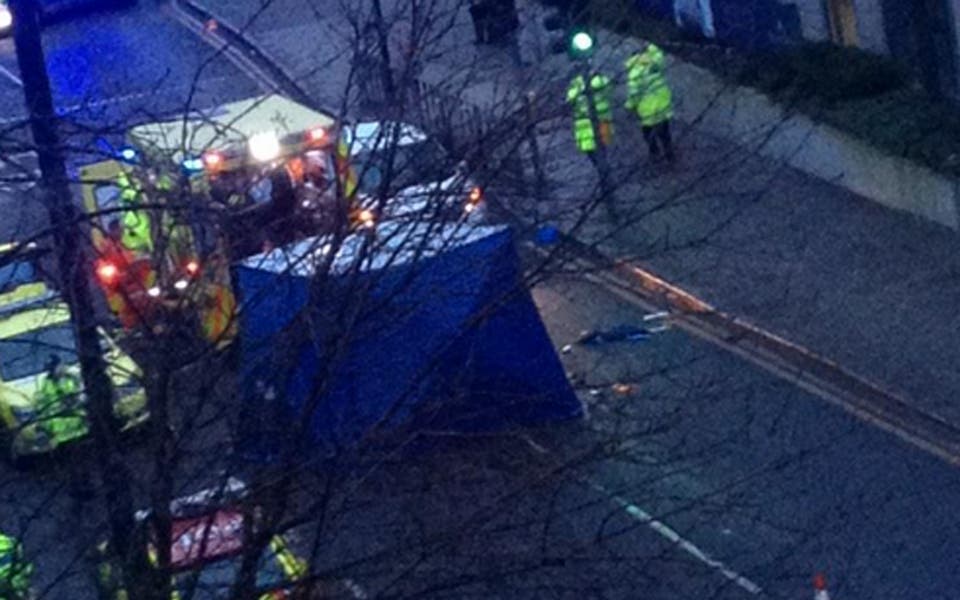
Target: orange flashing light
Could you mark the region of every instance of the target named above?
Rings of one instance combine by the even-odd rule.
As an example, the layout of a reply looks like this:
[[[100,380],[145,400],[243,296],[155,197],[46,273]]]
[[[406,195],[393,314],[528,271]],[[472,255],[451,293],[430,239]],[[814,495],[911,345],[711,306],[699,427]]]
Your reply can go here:
[[[306,138],[307,142],[311,144],[317,144],[321,143],[325,141],[327,136],[327,130],[323,127],[314,127],[307,131]]]
[[[474,186],[470,191],[468,197],[468,203],[475,205],[480,203],[483,197],[483,193],[480,187]]]
[[[213,151],[204,153],[203,158],[203,162],[206,168],[210,170],[218,170],[223,167],[224,159],[223,155],[219,152]]]

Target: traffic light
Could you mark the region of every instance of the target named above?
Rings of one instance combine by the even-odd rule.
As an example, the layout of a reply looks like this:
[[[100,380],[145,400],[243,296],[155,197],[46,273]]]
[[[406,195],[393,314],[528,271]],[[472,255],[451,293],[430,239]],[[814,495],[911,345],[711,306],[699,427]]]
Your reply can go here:
[[[592,54],[595,44],[595,40],[592,34],[585,29],[581,28],[575,28],[569,32],[567,49],[571,57],[575,59],[583,59],[588,57]]]

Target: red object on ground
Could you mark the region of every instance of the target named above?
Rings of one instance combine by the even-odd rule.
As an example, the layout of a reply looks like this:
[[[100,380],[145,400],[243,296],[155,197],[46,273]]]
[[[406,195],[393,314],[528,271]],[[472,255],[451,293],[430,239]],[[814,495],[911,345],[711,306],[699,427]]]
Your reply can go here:
[[[815,573],[813,580],[815,594],[814,595],[814,600],[830,600],[827,588],[825,575],[822,573]]]

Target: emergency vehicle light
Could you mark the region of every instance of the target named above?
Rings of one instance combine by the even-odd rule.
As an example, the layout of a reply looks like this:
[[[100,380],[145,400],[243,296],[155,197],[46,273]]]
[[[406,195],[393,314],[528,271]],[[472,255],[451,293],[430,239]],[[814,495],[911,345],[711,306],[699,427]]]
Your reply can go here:
[[[135,162],[139,154],[135,148],[127,146],[122,148],[119,153],[121,159],[127,162]]]
[[[215,151],[209,151],[204,154],[202,159],[205,167],[208,169],[216,170],[222,167],[224,159],[223,155],[219,152]]]
[[[184,159],[181,164],[184,169],[191,172],[195,172],[202,171],[204,167],[204,163],[203,159],[195,158],[190,158],[188,159]]]
[[[307,142],[313,144],[321,143],[325,140],[327,133],[325,127],[316,127],[309,129],[306,135]]]
[[[372,211],[368,209],[365,209],[360,212],[358,216],[362,226],[365,227],[372,227],[374,224],[374,215]]]
[[[199,270],[199,264],[196,260],[192,260],[187,262],[185,266],[185,270],[191,275],[196,275]]]
[[[98,278],[105,283],[112,283],[117,277],[119,273],[119,270],[116,265],[110,262],[102,262],[98,264],[96,271]]]
[[[275,133],[271,132],[262,132],[251,136],[248,143],[251,156],[256,160],[260,162],[268,162],[273,160],[279,156],[281,150],[279,141]]]

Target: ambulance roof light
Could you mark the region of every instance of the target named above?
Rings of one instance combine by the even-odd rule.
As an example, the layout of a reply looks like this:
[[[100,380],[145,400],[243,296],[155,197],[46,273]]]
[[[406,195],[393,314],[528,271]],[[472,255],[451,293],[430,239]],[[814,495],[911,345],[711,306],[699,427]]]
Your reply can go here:
[[[270,131],[255,134],[250,137],[248,144],[251,156],[259,162],[268,162],[274,160],[279,156],[281,151],[279,139],[275,133]]]
[[[192,158],[184,159],[181,164],[184,169],[189,172],[197,172],[202,171],[204,167],[204,163],[203,159],[194,157]]]
[[[217,170],[222,167],[224,160],[223,155],[217,151],[209,151],[204,153],[202,158],[204,166],[208,169]]]
[[[120,158],[124,161],[130,163],[136,162],[139,155],[138,151],[134,147],[126,146],[120,149],[119,154]]]

